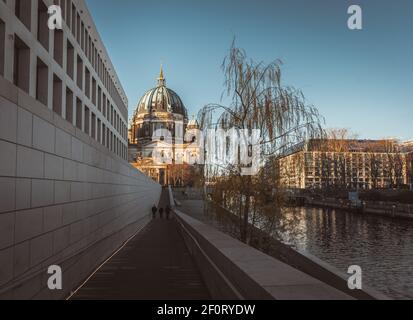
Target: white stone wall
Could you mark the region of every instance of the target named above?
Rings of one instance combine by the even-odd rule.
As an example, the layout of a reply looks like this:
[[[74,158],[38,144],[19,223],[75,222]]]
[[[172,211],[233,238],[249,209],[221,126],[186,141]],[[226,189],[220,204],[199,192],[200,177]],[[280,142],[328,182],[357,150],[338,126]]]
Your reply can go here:
[[[60,299],[65,297],[75,288],[126,240],[149,221],[150,207],[159,200],[161,187],[132,167],[125,161],[24,92],[0,76],[0,299]],[[47,287],[47,267],[56,264],[63,268],[63,291],[50,291]]]
[[[65,297],[126,240],[148,221],[149,208],[159,199],[161,187],[139,172],[127,163],[127,99],[101,39],[83,0],[0,0],[0,246],[0,299],[13,298],[37,299],[46,298],[56,299]],[[63,270],[63,290],[53,292],[47,289],[47,267],[53,264],[59,264]],[[63,29],[52,31],[47,28],[47,7],[53,4],[61,5],[63,17]]]

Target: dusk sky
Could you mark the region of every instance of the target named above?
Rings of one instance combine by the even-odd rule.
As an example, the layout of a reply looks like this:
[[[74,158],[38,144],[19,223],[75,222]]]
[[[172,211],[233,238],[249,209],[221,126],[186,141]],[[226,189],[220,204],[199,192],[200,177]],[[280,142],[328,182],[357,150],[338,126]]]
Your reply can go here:
[[[179,94],[187,108],[189,115],[196,114],[203,105],[220,101],[223,85],[221,64],[235,36],[237,45],[245,49],[251,59],[268,62],[280,57],[284,64],[283,69],[284,83],[301,89],[309,102],[317,107],[326,120],[326,128],[348,128],[363,138],[397,137],[404,139],[413,139],[413,36],[413,1],[409,0],[281,0],[262,1],[258,0],[204,0],[86,0],[87,4],[129,99],[129,115],[131,116],[139,99],[146,91],[155,86],[161,60],[164,65],[167,86]],[[363,31],[354,31],[347,29],[347,8],[352,4],[359,4],[363,10]]]

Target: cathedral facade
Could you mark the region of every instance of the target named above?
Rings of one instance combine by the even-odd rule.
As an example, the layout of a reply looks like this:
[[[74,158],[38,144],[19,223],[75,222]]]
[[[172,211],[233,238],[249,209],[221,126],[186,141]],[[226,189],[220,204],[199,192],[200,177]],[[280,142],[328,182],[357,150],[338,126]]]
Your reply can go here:
[[[189,120],[187,110],[178,94],[166,87],[162,66],[156,87],[146,92],[139,101],[131,121],[129,131],[129,149],[128,154],[129,162],[135,167],[162,185],[184,186],[190,183],[192,170],[196,165],[201,163],[200,152],[197,142],[199,125],[195,119]]]

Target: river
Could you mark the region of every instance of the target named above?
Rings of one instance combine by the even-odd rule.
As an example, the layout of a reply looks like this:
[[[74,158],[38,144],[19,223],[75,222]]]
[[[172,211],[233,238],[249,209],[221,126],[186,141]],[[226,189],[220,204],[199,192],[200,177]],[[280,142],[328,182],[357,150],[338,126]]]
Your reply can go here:
[[[394,299],[413,299],[413,220],[395,219],[375,215],[354,213],[341,210],[301,207],[285,208],[281,215],[281,223],[284,227],[278,229],[278,239],[300,251],[307,252],[326,262],[345,273],[350,265],[359,265],[363,272],[363,283],[381,292]],[[188,212],[196,218],[212,224],[216,227],[221,228],[220,224],[212,216],[204,214],[202,200],[190,200],[182,201],[184,212]]]
[[[285,228],[282,232],[281,237],[283,241],[301,251],[307,252],[327,262],[345,273],[350,265],[359,265],[363,272],[363,283],[395,299],[413,299],[413,221],[387,218],[374,215],[363,215],[339,210],[299,207],[301,208],[288,208],[284,209],[283,219],[291,223],[285,223]]]

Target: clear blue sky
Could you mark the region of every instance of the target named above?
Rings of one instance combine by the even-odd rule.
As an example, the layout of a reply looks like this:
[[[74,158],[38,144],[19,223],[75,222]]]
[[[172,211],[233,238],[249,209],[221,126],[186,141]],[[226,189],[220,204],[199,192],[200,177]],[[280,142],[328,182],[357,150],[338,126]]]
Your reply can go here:
[[[200,107],[208,103],[219,102],[223,87],[223,78],[220,66],[235,35],[237,45],[245,49],[251,58],[268,62],[276,58],[282,58],[285,83],[302,89],[309,102],[317,106],[326,120],[326,126],[348,128],[363,138],[398,137],[404,139],[413,138],[413,0],[405,0],[232,0],[86,0],[87,4],[128,96],[130,116],[143,93],[154,86],[159,70],[159,63],[163,61],[168,86],[180,95],[190,114],[196,114]],[[347,8],[352,4],[360,4],[363,10],[363,31],[350,31],[347,27]]]

